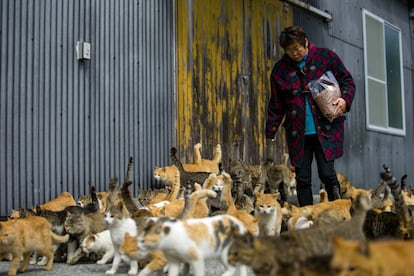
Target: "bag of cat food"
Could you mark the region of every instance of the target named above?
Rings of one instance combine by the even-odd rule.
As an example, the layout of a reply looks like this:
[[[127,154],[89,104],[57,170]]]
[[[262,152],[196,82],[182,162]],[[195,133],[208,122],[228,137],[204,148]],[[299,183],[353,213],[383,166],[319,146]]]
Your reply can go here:
[[[308,86],[311,92],[312,96],[314,100],[317,104],[319,108],[327,119],[331,122],[337,117],[333,115],[336,107],[337,106],[332,103],[341,96],[340,88],[336,79],[331,71],[326,71],[318,80],[313,80],[308,83]]]

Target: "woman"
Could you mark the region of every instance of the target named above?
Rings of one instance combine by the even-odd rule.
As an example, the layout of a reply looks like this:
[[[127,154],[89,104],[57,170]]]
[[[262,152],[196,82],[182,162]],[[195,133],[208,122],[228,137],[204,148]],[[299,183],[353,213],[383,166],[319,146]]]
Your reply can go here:
[[[284,49],[285,53],[281,59],[274,65],[270,78],[271,84],[271,96],[269,101],[266,125],[266,138],[274,140],[278,128],[285,116],[284,126],[286,133],[291,163],[295,167],[298,201],[301,206],[313,204],[311,166],[314,155],[317,163],[319,177],[325,185],[329,200],[334,200],[340,198],[340,187],[334,166],[334,160],[343,155],[344,122],[345,117],[341,115],[350,110],[355,92],[355,86],[352,77],[339,57],[331,50],[324,48],[317,48],[309,40],[305,32],[299,26],[292,26],[284,29],[280,35],[280,46]],[[333,102],[335,109],[333,114],[336,118],[331,122],[325,118],[313,99],[309,91],[308,83],[313,80],[318,80],[326,71],[331,71],[338,82],[342,96]]]

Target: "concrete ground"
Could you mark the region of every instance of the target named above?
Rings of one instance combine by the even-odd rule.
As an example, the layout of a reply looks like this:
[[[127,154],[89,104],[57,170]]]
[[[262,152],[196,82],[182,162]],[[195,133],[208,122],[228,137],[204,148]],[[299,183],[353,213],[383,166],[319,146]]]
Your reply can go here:
[[[69,265],[65,263],[54,263],[53,269],[50,271],[46,271],[41,267],[34,265],[29,265],[28,269],[23,273],[18,273],[18,275],[27,276],[45,276],[49,275],[70,276],[86,276],[105,275],[105,271],[111,268],[112,264],[98,265],[94,263],[80,263],[73,265]],[[206,276],[216,276],[221,275],[224,271],[224,267],[217,261],[211,261],[206,262]],[[10,263],[7,261],[0,261],[0,276],[4,276],[7,275]],[[129,265],[124,263],[122,263],[117,271],[116,275],[128,275]],[[249,270],[248,276],[252,276],[255,274]]]

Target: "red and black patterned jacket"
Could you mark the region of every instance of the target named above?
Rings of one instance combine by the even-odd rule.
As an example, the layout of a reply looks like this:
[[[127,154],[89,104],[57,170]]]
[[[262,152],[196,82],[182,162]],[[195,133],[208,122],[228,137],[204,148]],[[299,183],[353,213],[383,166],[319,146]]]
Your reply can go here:
[[[324,48],[317,48],[310,42],[309,47],[308,56],[305,65],[301,71],[296,62],[291,59],[285,54],[274,66],[270,77],[271,85],[271,96],[268,105],[268,109],[266,125],[266,138],[273,139],[285,115],[284,125],[288,145],[290,158],[292,165],[300,167],[304,152],[305,111],[305,97],[309,98],[318,138],[324,151],[325,156],[327,160],[333,160],[343,155],[344,124],[345,116],[341,116],[337,118],[331,123],[324,117],[308,91],[307,84],[309,81],[317,79],[325,72],[331,70],[338,82],[341,90],[341,97],[347,102],[347,111],[349,111],[355,94],[355,85],[352,76],[345,67],[341,59],[331,50]]]

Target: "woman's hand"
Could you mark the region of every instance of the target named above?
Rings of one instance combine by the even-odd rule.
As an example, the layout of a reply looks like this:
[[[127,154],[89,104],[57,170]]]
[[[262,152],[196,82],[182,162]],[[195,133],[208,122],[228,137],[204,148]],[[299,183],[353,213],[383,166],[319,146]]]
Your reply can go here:
[[[334,112],[334,116],[338,116],[346,112],[346,101],[342,98],[337,98],[333,103],[336,107]]]

